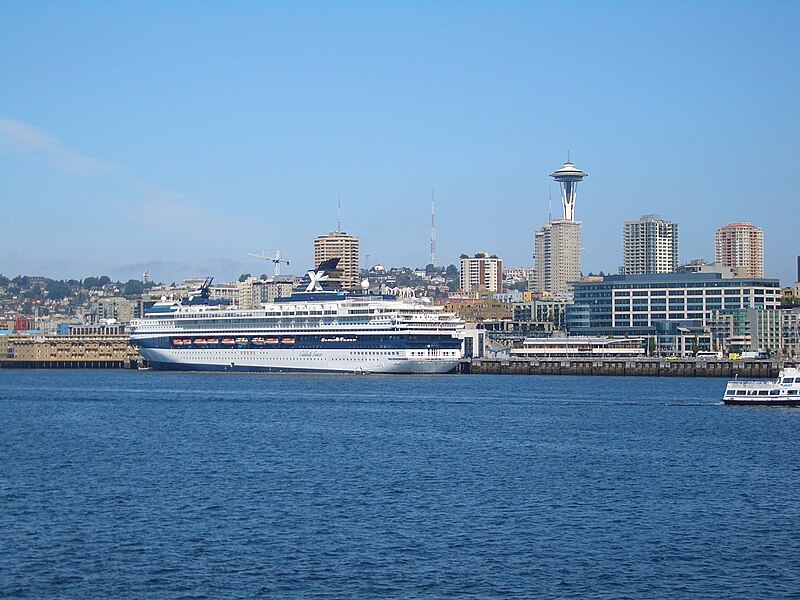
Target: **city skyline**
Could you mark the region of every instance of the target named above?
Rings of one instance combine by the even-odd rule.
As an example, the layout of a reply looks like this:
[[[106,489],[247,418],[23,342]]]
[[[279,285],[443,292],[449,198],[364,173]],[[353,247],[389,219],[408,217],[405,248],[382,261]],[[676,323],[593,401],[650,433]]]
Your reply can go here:
[[[574,33],[567,42],[557,34],[562,4],[495,4],[377,5],[191,5],[179,2],[165,6],[100,5],[77,2],[49,6],[10,2],[0,29],[0,64],[7,86],[0,98],[0,192],[5,234],[0,242],[0,273],[74,278],[103,273],[124,281],[146,271],[162,282],[206,274],[225,280],[266,268],[247,253],[280,250],[299,274],[312,264],[314,238],[334,229],[341,195],[341,228],[361,239],[361,255],[388,266],[424,267],[431,254],[432,189],[436,200],[436,254],[439,265],[457,264],[461,253],[477,247],[491,248],[509,266],[533,266],[534,232],[547,220],[549,192],[558,191],[548,174],[569,158],[592,175],[580,191],[582,272],[614,272],[622,262],[622,224],[646,213],[668,214],[681,228],[680,262],[714,258],[714,231],[730,222],[748,221],[764,230],[765,276],[792,285],[798,256],[796,203],[800,174],[788,159],[800,150],[795,106],[800,104],[800,85],[794,64],[800,8],[791,3],[681,7],[629,4],[584,7],[569,16]],[[566,71],[576,67],[567,93],[559,93]],[[769,193],[773,180],[789,193]]]

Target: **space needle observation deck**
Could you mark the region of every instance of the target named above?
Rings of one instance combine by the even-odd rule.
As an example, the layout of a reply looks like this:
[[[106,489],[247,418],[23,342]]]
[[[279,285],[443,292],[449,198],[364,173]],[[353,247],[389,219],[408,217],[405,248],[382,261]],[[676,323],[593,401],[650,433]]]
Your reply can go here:
[[[562,167],[550,175],[561,185],[562,199],[565,220],[574,221],[575,204],[577,183],[587,176],[586,173],[575,167],[573,163],[566,161]]]

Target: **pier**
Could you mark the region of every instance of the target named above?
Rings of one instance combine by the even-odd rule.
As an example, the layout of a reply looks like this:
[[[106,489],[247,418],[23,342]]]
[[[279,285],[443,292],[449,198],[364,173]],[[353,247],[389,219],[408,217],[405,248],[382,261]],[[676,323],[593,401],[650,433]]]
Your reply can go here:
[[[116,369],[137,368],[144,362],[134,348],[129,345],[129,336],[125,334],[109,335],[10,335],[0,336],[0,368],[41,369]]]
[[[793,366],[795,362],[774,360],[719,360],[627,358],[614,359],[556,358],[552,359],[479,359],[463,360],[459,366],[458,372],[466,374],[570,375],[679,377],[709,377],[755,379],[776,377],[784,365]]]

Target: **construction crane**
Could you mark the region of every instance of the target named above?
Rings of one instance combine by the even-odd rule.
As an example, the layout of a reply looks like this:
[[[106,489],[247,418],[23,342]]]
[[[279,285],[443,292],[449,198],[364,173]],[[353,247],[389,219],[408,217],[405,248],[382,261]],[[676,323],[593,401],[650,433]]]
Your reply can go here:
[[[282,262],[288,266],[290,264],[290,260],[281,258],[280,250],[275,250],[274,256],[269,256],[265,254],[263,250],[262,250],[261,254],[252,253],[248,253],[248,256],[265,260],[270,261],[274,263],[274,270],[273,277],[276,277],[280,275],[280,266]]]

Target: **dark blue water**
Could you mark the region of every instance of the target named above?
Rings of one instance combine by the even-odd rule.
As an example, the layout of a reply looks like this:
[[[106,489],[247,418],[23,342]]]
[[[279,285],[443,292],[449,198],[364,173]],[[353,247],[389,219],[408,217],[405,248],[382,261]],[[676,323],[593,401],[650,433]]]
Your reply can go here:
[[[293,376],[100,371],[4,371],[0,372],[0,596],[39,598],[215,598],[238,597],[315,598],[580,598],[656,598],[661,597],[800,598],[800,410],[720,406],[724,380],[505,376]]]

